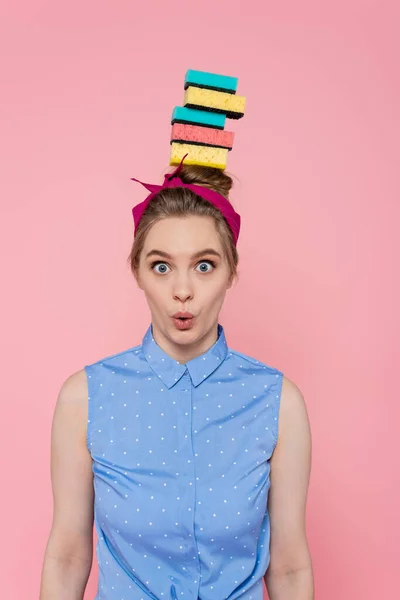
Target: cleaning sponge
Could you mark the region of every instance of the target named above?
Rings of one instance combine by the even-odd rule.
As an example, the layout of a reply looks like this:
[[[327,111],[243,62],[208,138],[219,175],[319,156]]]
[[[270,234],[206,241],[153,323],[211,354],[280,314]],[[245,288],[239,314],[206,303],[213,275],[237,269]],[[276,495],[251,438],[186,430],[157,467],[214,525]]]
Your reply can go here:
[[[194,144],[180,143],[172,142],[171,147],[170,165],[175,165],[180,163],[185,154],[189,154],[185,159],[185,164],[190,165],[198,165],[214,167],[224,170],[226,168],[228,149]]]
[[[191,86],[201,87],[229,93],[236,93],[238,78],[234,77],[205,72],[204,71],[188,70],[185,77],[184,90]]]
[[[216,91],[212,90],[190,86],[186,90],[184,96],[184,106],[189,108],[206,110],[225,114],[227,118],[236,119],[243,118],[246,98],[235,94]]]
[[[230,150],[233,148],[234,132],[224,131],[216,129],[187,124],[175,123],[172,128],[171,137],[171,141],[182,142],[196,143],[200,145],[212,146],[226,148]]]
[[[178,123],[185,123],[196,124],[202,126],[208,126],[219,129],[224,129],[226,121],[226,116],[223,114],[214,113],[210,112],[177,106],[174,109],[172,116],[171,124]]]

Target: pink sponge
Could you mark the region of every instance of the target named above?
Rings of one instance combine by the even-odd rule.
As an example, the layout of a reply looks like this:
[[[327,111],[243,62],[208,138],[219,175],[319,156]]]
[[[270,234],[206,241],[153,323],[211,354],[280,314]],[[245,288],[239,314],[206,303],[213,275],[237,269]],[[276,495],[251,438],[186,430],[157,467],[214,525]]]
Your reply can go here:
[[[192,125],[191,124],[173,123],[171,135],[171,142],[182,142],[198,144],[202,145],[226,148],[230,151],[233,147],[234,133],[228,131],[216,129],[208,127]]]

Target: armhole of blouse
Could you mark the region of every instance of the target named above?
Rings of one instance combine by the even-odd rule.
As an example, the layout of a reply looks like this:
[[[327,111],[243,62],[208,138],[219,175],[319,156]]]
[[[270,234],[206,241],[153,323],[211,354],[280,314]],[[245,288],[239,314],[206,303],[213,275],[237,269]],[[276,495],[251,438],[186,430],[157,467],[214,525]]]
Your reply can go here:
[[[279,423],[280,408],[283,383],[283,378],[284,376],[282,372],[278,372],[276,377],[276,381],[273,392],[275,396],[273,405],[274,409],[273,414],[274,414],[273,437],[274,439],[273,452],[275,449],[278,441]]]
[[[93,412],[92,408],[93,398],[93,389],[94,371],[90,365],[86,365],[84,368],[86,374],[87,380],[88,394],[87,403],[87,411],[88,415],[86,427],[86,445],[89,452],[91,453],[91,438],[92,420]]]

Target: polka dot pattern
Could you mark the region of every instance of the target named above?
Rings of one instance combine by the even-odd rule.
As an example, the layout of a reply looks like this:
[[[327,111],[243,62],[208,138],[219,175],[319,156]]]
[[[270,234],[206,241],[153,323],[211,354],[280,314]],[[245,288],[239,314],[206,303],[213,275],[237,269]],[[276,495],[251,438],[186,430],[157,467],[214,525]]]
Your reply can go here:
[[[184,364],[180,364],[165,353],[155,342],[150,325],[140,345],[85,366],[89,386],[87,443],[92,459],[95,495],[95,525],[98,537],[97,552],[99,579],[96,600],[215,600],[263,600],[262,580],[269,563],[270,525],[267,504],[270,481],[270,459],[277,443],[279,412],[283,375],[280,371],[227,347],[223,326],[218,325],[218,341],[206,353]]]

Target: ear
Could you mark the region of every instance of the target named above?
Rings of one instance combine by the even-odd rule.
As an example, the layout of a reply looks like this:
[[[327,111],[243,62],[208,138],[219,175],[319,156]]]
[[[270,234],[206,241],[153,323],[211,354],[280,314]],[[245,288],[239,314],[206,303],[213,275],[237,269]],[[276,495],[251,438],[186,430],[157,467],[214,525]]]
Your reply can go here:
[[[139,274],[138,270],[135,270],[133,274],[136,281],[137,285],[139,288],[139,289],[143,290],[143,288]]]
[[[231,274],[228,281],[227,288],[228,289],[230,289],[232,286],[237,277],[237,275],[235,274]]]

